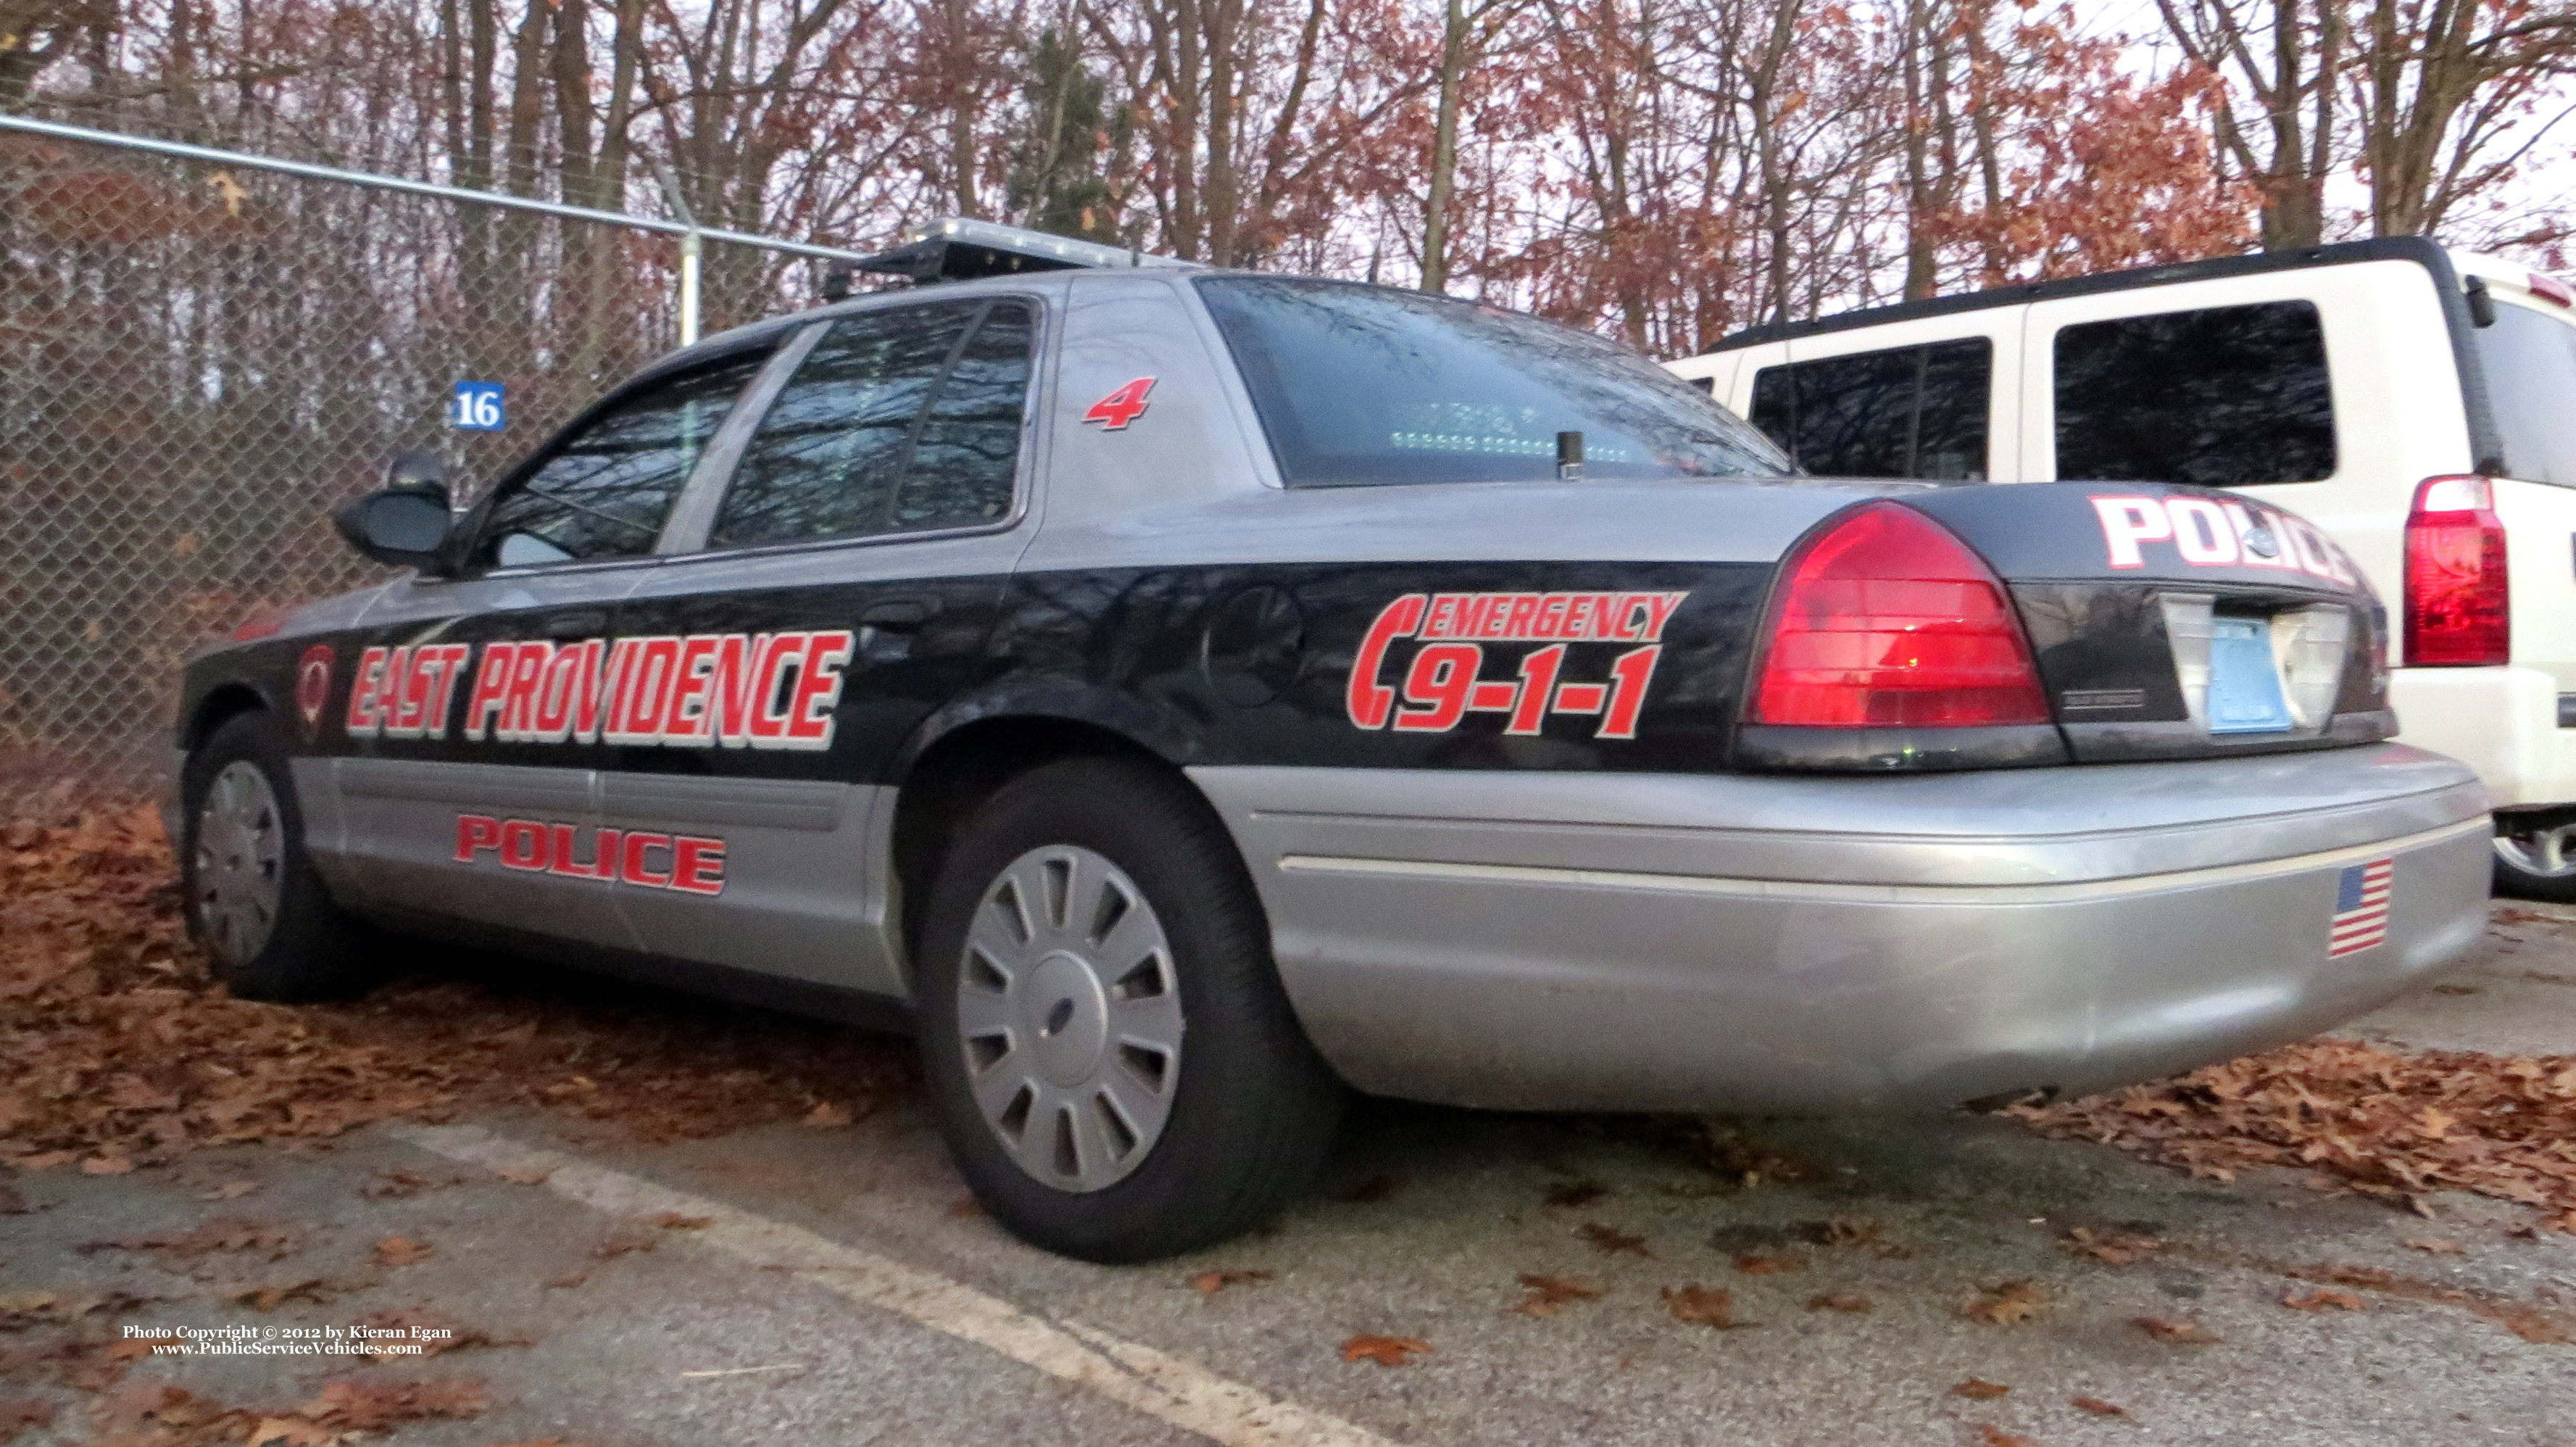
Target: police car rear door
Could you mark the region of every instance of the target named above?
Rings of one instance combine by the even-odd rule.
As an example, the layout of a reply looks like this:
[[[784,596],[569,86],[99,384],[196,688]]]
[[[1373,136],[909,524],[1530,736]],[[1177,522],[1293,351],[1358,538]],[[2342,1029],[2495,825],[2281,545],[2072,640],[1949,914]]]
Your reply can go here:
[[[631,710],[605,755],[602,829],[642,866],[622,877],[616,897],[644,947],[664,956],[880,994],[903,993],[882,879],[896,756],[927,715],[991,670],[986,651],[1006,577],[1023,546],[1024,434],[1041,308],[1033,296],[968,292],[943,299],[891,301],[844,314],[799,336],[794,368],[722,486],[689,504],[698,517],[675,526],[669,554],[619,608],[620,646],[635,650]]]

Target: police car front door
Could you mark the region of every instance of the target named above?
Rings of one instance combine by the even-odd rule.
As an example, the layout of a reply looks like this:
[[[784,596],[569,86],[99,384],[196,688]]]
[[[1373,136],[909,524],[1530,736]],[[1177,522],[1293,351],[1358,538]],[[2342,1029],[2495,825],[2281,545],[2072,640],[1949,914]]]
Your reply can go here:
[[[654,565],[653,548],[676,496],[713,447],[724,421],[768,358],[764,347],[633,388],[554,441],[494,496],[462,577],[397,581],[364,613],[341,723],[347,747],[327,764],[337,829],[317,847],[337,854],[339,881],[365,905],[623,947],[633,942],[597,853],[597,776],[604,716],[616,702],[605,646],[617,604]]]
[[[703,545],[654,568],[620,608],[619,633],[641,650],[642,688],[667,677],[654,717],[620,735],[602,773],[603,828],[653,864],[656,876],[618,890],[620,905],[648,950],[682,960],[888,996],[905,992],[884,878],[898,755],[929,714],[991,670],[986,651],[1010,567],[1023,545],[1018,474],[1038,308],[1029,300],[978,298],[862,309],[799,339],[802,353],[703,521]]]

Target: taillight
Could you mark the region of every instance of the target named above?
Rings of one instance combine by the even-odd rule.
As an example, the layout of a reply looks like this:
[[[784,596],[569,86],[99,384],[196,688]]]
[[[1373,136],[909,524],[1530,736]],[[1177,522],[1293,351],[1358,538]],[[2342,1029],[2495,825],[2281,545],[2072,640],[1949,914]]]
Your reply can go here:
[[[2411,666],[2480,666],[2505,664],[2509,658],[2509,603],[2505,529],[2492,510],[2492,484],[2482,476],[2449,476],[2427,479],[2418,485],[2405,533],[2404,661]]]
[[[1769,637],[1748,717],[1752,723],[1856,728],[2045,724],[2050,719],[2028,644],[1999,579],[1958,538],[1918,511],[1878,501],[1852,510],[1789,558],[1772,612]]]

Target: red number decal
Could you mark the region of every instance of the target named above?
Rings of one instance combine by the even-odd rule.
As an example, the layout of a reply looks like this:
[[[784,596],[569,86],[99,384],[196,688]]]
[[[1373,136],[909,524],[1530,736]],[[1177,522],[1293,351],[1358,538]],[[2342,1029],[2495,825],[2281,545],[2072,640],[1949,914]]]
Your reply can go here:
[[[1416,655],[1405,679],[1403,694],[1410,707],[1396,712],[1393,727],[1400,731],[1439,732],[1455,727],[1465,712],[1481,666],[1482,650],[1478,644],[1438,643],[1424,646]]]
[[[1147,410],[1149,395],[1158,381],[1155,377],[1147,376],[1129,381],[1093,404],[1081,419],[1085,423],[1100,423],[1105,431],[1123,430]]]

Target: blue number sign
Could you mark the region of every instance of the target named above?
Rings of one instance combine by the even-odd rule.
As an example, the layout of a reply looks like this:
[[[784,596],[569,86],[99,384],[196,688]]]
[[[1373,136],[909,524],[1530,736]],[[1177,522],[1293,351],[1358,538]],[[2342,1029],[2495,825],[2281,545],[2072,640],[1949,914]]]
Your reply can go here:
[[[504,383],[460,380],[454,384],[449,420],[452,428],[465,430],[502,431],[506,420]]]

